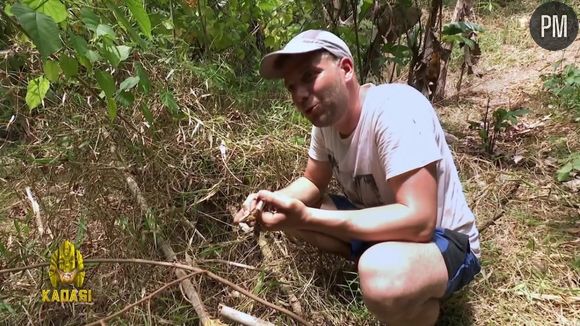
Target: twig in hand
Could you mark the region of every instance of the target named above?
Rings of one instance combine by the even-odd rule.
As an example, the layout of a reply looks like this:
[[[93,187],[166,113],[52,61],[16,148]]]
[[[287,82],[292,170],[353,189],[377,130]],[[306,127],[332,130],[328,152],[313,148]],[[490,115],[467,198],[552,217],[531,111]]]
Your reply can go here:
[[[150,294],[135,302],[112,314],[106,317],[91,323],[84,325],[87,326],[100,325],[104,323],[104,322],[122,314],[127,311],[145,301],[149,300],[162,291],[171,286],[200,273],[201,272],[195,272],[188,274],[170,282],[164,285]]]
[[[263,208],[264,208],[265,204],[263,201],[259,201],[254,209],[253,209],[243,216],[239,222],[239,223],[246,222],[246,219],[248,222],[252,222],[256,220],[256,215],[258,212],[262,212]]]

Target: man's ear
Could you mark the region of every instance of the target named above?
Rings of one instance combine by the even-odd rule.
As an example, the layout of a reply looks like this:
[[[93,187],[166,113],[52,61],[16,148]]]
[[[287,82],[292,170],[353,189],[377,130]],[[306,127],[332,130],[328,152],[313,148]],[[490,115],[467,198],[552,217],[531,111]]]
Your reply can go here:
[[[344,57],[340,59],[339,63],[339,67],[345,71],[345,81],[349,81],[355,77],[354,66],[353,60],[348,57]]]

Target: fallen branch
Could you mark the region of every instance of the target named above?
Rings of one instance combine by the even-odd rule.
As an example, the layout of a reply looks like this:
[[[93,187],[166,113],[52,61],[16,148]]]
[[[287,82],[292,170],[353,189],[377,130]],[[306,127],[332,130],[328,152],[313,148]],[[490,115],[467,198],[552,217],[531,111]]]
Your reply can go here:
[[[194,273],[187,274],[183,276],[164,285],[150,294],[135,302],[114,313],[96,321],[85,325],[86,326],[102,325],[105,322],[115,317],[120,315],[134,307],[144,302],[153,298],[153,297],[167,288],[191,277],[199,273],[200,272],[192,272]]]
[[[201,299],[197,291],[189,279],[183,278],[186,274],[182,269],[175,269],[175,273],[178,278],[182,279],[181,285],[184,293],[188,300],[194,308],[198,315],[200,319],[201,325],[211,325],[212,322],[209,314],[205,308]],[[168,260],[173,262],[177,262],[177,258],[171,247],[169,245],[162,237],[159,237],[158,241],[161,249]]]
[[[30,187],[25,187],[25,190],[27,197],[31,204],[31,207],[35,216],[35,218],[37,226],[40,236],[43,236],[45,232],[49,235],[52,240],[53,236],[51,231],[48,227],[45,229],[43,221],[41,215],[40,210],[40,206],[36,200],[33,195]]]
[[[289,310],[271,303],[261,298],[260,298],[244,289],[228,280],[221,277],[209,271],[200,268],[182,264],[162,261],[157,261],[141,259],[126,259],[104,258],[95,258],[91,259],[85,259],[83,260],[85,264],[90,263],[134,263],[170,267],[193,271],[193,272],[202,273],[215,280],[241,293],[248,297],[269,307],[287,315],[305,325],[312,325],[298,315]],[[0,275],[5,273],[21,271],[36,268],[45,267],[49,265],[49,263],[41,263],[32,265],[14,268],[0,270]]]
[[[219,304],[219,308],[218,309],[221,316],[234,322],[236,322],[246,326],[274,326],[274,324],[268,322],[256,317],[250,315],[227,306],[223,304]]]

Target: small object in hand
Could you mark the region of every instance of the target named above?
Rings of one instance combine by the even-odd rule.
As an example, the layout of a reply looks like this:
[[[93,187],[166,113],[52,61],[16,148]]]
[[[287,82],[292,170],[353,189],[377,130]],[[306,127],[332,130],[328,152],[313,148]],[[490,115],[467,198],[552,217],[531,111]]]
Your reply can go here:
[[[263,209],[265,205],[266,204],[262,201],[259,201],[254,209],[249,212],[244,216],[243,216],[239,222],[239,223],[246,222],[252,222],[256,220],[256,213],[261,212]]]

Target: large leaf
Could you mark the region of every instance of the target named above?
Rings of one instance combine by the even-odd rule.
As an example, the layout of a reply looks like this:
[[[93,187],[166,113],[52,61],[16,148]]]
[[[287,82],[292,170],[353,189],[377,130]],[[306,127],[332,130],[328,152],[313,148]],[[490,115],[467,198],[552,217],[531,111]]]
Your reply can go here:
[[[141,78],[132,76],[127,78],[120,84],[119,89],[122,91],[127,91],[139,84],[140,79]]]
[[[30,109],[34,109],[36,107],[41,104],[50,86],[49,80],[43,76],[37,78],[29,81],[27,88],[26,99],[25,97],[26,102]]]
[[[64,4],[58,0],[23,0],[22,2],[24,3],[34,10],[45,14],[51,17],[56,23],[60,23],[68,18],[68,13],[66,8]]]
[[[24,30],[38,49],[42,57],[46,58],[61,48],[61,42],[59,36],[59,30],[54,20],[50,17],[42,13],[33,11],[33,10],[23,4],[17,3],[12,8],[13,13]]]
[[[74,58],[67,56],[62,56],[59,61],[60,66],[65,75],[69,78],[75,77],[78,73],[78,61]]]
[[[152,39],[151,30],[151,24],[150,19],[144,8],[141,0],[126,0],[125,2],[127,5],[133,16],[136,20],[142,32],[150,39]]]
[[[113,78],[110,73],[103,71],[100,70],[96,71],[95,76],[99,85],[102,91],[103,90],[104,91],[107,98],[113,98],[115,94],[115,83]]]

